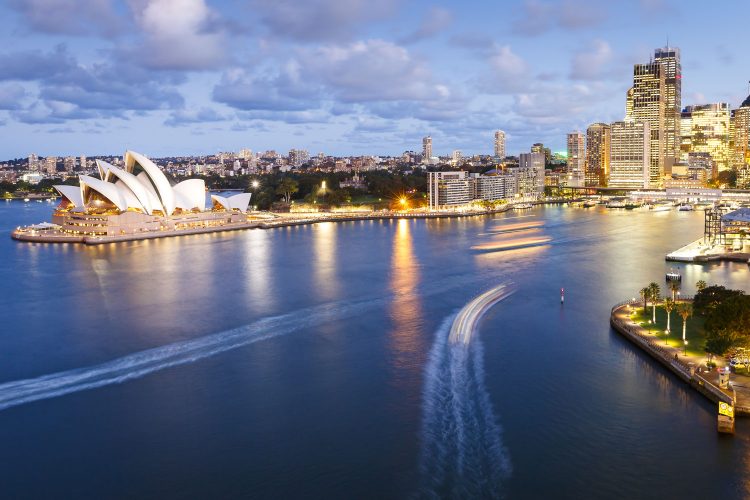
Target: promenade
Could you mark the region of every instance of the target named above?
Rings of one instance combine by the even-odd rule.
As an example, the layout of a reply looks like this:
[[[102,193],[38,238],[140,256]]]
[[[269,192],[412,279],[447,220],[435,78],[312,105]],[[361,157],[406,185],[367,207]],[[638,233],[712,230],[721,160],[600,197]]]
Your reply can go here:
[[[727,362],[719,357],[715,359],[717,366],[713,369],[707,368],[705,355],[698,355],[693,351],[686,351],[679,347],[665,345],[663,338],[658,336],[660,332],[656,330],[652,333],[632,320],[631,315],[638,307],[642,307],[642,302],[630,300],[619,304],[613,307],[611,311],[610,323],[614,329],[655,359],[677,376],[710,400],[716,403],[721,401],[731,403],[734,397],[732,389],[720,389],[719,384],[719,372],[727,368]],[[731,373],[730,382],[736,392],[735,414],[739,416],[750,416],[750,383],[745,387],[744,380],[749,378]]]

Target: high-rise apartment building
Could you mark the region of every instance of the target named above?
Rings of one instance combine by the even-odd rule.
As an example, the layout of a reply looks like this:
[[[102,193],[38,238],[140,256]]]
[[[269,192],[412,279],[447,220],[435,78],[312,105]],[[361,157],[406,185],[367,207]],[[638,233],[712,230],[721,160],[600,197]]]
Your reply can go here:
[[[69,157],[65,157],[63,162],[65,171],[68,174],[72,174],[74,171],[76,162],[76,158],[73,156],[67,156]]]
[[[31,172],[38,172],[40,168],[38,156],[33,153],[29,155],[28,160],[28,170]]]
[[[544,193],[545,167],[545,157],[543,153],[535,152],[529,153],[521,153],[519,156],[519,166],[508,169],[508,171],[513,173],[516,178],[518,194],[526,198],[535,198]]]
[[[460,150],[454,150],[451,155],[451,162],[454,166],[460,164],[460,163],[462,159],[462,154]]]
[[[731,168],[730,139],[730,106],[726,103],[715,103],[711,104],[686,106],[681,115],[681,153],[685,158],[690,153],[708,153],[716,163],[719,172]]]
[[[681,97],[681,86],[682,80],[680,52],[679,48],[670,47],[655,49],[654,61],[661,64],[664,70],[664,79],[665,121],[664,128],[665,168],[670,169],[672,164],[680,157],[680,120],[682,108]]]
[[[732,116],[731,159],[732,166],[737,169],[742,168],[750,162],[750,96],[748,96],[739,107],[732,112]]]
[[[586,137],[585,186],[602,186],[606,185],[608,175],[610,166],[610,146],[611,134],[609,125],[602,123],[596,123],[588,126]]]
[[[650,168],[651,138],[650,123],[643,121],[623,121],[612,123],[610,127],[610,170],[608,186],[618,188],[632,188],[637,189],[649,187],[650,179]]]
[[[552,153],[550,148],[545,147],[543,143],[534,143],[531,147],[531,153],[544,153],[545,161],[548,163],[552,160]]]
[[[80,164],[80,168],[85,171],[87,164],[87,158],[85,155],[81,155],[79,160]]]
[[[632,87],[627,90],[626,96],[626,108],[625,121],[633,120],[633,98],[634,88]]]
[[[422,163],[429,163],[432,157],[432,140],[431,136],[423,137],[422,144]]]
[[[473,183],[465,171],[460,171],[456,172],[428,172],[429,209],[436,210],[448,206],[463,205],[472,201],[474,192]]]
[[[567,135],[567,185],[571,187],[583,187],[585,183],[584,179],[585,167],[585,135],[580,132],[574,132]]]
[[[647,64],[635,64],[634,69],[633,102],[633,109],[632,116],[633,120],[648,123],[650,132],[650,148],[649,187],[658,187],[664,174],[664,170],[666,151],[665,144],[666,113],[665,76],[666,72],[665,67],[661,63],[653,61]]]
[[[45,170],[48,175],[56,175],[57,171],[57,157],[53,156],[49,156],[45,158]]]
[[[501,159],[505,158],[506,154],[505,139],[505,132],[501,130],[496,130],[494,136],[494,156]]]

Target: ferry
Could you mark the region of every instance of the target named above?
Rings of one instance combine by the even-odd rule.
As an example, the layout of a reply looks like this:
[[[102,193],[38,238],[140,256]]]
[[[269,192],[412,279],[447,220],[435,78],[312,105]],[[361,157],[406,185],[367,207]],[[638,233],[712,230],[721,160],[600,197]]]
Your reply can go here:
[[[595,206],[599,203],[595,200],[588,200],[584,201],[582,206],[585,208],[590,208]]]
[[[607,203],[606,207],[609,208],[626,208],[626,204],[624,200],[612,200]]]
[[[688,203],[683,203],[678,206],[678,211],[693,211],[694,209],[693,205],[692,205]]]
[[[676,270],[673,268],[668,272],[666,274],[666,280],[667,282],[676,281],[681,281],[682,277],[678,270]]]
[[[642,206],[642,203],[633,201],[630,201],[625,203],[625,208],[628,210],[632,210],[638,208]]]
[[[533,205],[529,203],[520,203],[522,204],[517,204],[512,207],[515,209],[520,210],[529,209],[533,208]]]

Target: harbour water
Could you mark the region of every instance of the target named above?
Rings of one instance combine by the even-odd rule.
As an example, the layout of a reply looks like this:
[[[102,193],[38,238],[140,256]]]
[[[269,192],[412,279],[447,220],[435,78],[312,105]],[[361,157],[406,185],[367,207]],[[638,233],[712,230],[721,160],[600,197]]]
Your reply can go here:
[[[8,236],[13,227],[49,219],[49,203],[0,202],[0,486],[3,498],[102,497],[403,498],[491,493],[512,498],[648,497],[743,498],[750,495],[750,423],[740,419],[734,439],[716,436],[714,407],[609,328],[609,309],[653,280],[663,284],[666,253],[696,239],[704,229],[702,212],[638,212],[553,206],[476,218],[332,223],[95,246],[17,243]],[[465,354],[452,353],[447,337],[452,319],[472,298],[503,282],[515,290],[480,319]],[[748,289],[748,267],[742,264],[681,265],[687,295],[697,280]],[[537,242],[533,247],[484,252],[470,248],[513,238]],[[498,226],[535,221],[530,233],[496,233]],[[565,305],[560,304],[559,289],[565,287]]]

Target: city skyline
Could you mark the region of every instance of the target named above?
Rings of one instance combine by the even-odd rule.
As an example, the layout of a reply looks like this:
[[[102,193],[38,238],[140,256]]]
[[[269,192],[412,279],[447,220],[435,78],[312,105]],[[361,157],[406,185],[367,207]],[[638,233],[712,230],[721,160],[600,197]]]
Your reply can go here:
[[[58,9],[51,0],[23,0],[0,7],[8,26],[0,59],[5,70],[0,78],[0,157],[91,155],[119,154],[123,144],[154,156],[193,155],[248,148],[255,150],[300,148],[333,155],[392,154],[418,149],[422,136],[432,136],[435,156],[461,150],[465,155],[493,153],[494,130],[505,130],[508,155],[528,150],[532,143],[542,142],[557,150],[565,150],[566,134],[597,122],[612,123],[625,117],[625,95],[632,82],[633,65],[649,61],[655,48],[669,44],[682,50],[682,107],[723,102],[736,109],[747,94],[747,34],[736,30],[714,30],[708,43],[702,31],[685,28],[698,11],[698,3],[634,2],[619,6],[603,6],[584,1],[548,2],[525,1],[495,6],[476,3],[460,9],[418,3],[389,2],[373,10],[358,1],[346,7],[323,0],[299,6],[287,2],[243,4],[197,0],[155,0],[121,3],[87,0],[77,13]],[[748,13],[748,6],[735,2],[719,6],[700,7],[700,15]]]

